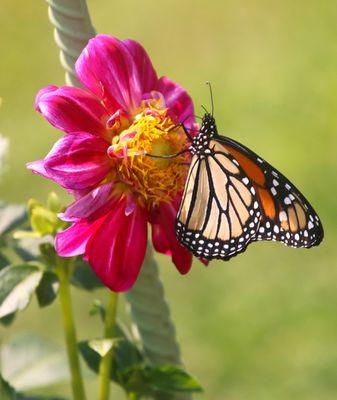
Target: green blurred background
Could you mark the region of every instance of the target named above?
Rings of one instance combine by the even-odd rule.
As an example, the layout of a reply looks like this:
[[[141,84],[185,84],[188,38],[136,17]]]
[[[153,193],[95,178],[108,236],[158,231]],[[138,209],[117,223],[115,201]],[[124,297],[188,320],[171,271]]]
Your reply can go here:
[[[207,269],[197,262],[187,276],[181,277],[165,257],[157,256],[187,367],[203,384],[206,393],[195,398],[214,400],[315,399],[337,399],[337,272],[336,267],[337,115],[337,5],[335,0],[231,1],[173,1],[161,2],[128,0],[121,2],[90,0],[89,5],[96,31],[140,41],[148,51],[159,74],[165,74],[185,87],[194,99],[197,114],[201,104],[209,105],[209,96],[205,81],[210,80],[213,85],[216,115],[219,131],[249,146],[283,172],[305,193],[321,216],[327,234],[322,246],[309,250],[296,250],[274,243],[253,244],[246,253],[228,262],[212,262]],[[10,138],[9,168],[0,184],[0,198],[21,203],[32,197],[43,200],[51,188],[63,195],[57,186],[25,171],[25,162],[43,157],[60,134],[34,111],[33,105],[35,93],[46,84],[63,85],[64,79],[44,1],[25,2],[18,0],[2,0],[0,10],[0,96],[4,100],[0,112],[0,132]],[[29,330],[39,332],[59,343],[63,343],[58,304],[39,312],[35,303],[8,329],[0,329],[1,336],[6,338],[15,333]],[[94,297],[105,298],[103,290],[91,296],[74,289],[76,316],[80,339],[99,336],[101,329],[96,320],[88,316],[89,305]],[[91,400],[95,398],[95,381],[88,379]],[[69,394],[68,385],[52,388],[53,392]],[[120,389],[114,388],[112,399],[123,399]]]

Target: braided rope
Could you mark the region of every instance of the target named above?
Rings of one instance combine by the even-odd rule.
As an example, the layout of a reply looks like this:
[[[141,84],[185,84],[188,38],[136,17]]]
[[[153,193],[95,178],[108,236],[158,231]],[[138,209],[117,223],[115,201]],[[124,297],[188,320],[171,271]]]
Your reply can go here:
[[[176,333],[174,325],[170,316],[170,310],[165,298],[164,288],[159,276],[157,264],[153,257],[152,245],[149,243],[143,266],[136,283],[132,289],[126,293],[127,300],[129,301],[132,318],[134,322],[133,329],[136,337],[140,337],[144,351],[151,363],[156,365],[165,364],[171,364],[183,366],[179,344],[176,339]],[[174,396],[174,400],[192,400],[192,396],[188,394]],[[157,400],[163,400],[159,396]]]
[[[159,277],[157,265],[153,257],[152,249],[149,244],[145,261],[136,284],[126,295],[130,306],[133,322],[133,329],[141,339],[144,351],[150,361],[154,364],[171,364],[182,365],[180,350],[176,338],[174,325],[171,319],[168,305],[165,299],[164,289]],[[85,0],[47,0],[49,7],[49,18],[55,28],[54,35],[55,40],[60,50],[60,61],[66,73],[66,83],[75,86],[80,86],[75,72],[74,65],[78,57],[90,38],[96,34],[92,25]],[[175,396],[175,400],[189,400],[193,398],[189,395]]]
[[[47,0],[49,7],[48,11],[50,20],[54,27],[54,39],[60,50],[60,61],[66,73],[66,83],[75,86],[81,86],[76,75],[74,65],[77,59],[86,45],[89,39],[95,36],[95,30],[92,26],[86,2],[85,0]]]
[[[164,289],[158,273],[158,268],[153,256],[153,251],[149,244],[144,264],[135,286],[125,294],[130,304],[131,312],[134,321],[137,321],[137,329],[136,334],[140,336],[142,340],[144,351],[150,361],[156,365],[168,363],[181,365],[182,364],[179,346],[176,339],[175,328],[170,317],[170,313],[168,305],[165,300]]]

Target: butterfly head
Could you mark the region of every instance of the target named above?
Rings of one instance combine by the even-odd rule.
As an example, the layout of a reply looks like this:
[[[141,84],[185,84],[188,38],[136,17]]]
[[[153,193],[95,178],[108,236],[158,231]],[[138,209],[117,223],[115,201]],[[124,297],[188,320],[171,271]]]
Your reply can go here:
[[[202,124],[200,129],[200,133],[208,137],[209,138],[216,136],[218,134],[216,124],[215,119],[212,114],[208,113],[205,113],[203,118],[202,120]]]
[[[203,116],[202,123],[200,129],[198,133],[193,140],[192,144],[191,149],[192,154],[203,154],[205,150],[209,148],[209,143],[212,138],[218,135],[217,129],[214,117],[209,113],[205,113],[204,118]]]
[[[213,116],[214,114],[214,104],[212,88],[211,84],[209,81],[205,83],[208,85],[210,93],[211,103],[211,113],[202,105],[201,107],[204,109],[205,113],[202,119],[202,122],[201,127],[199,131],[199,136],[204,139],[208,140],[213,137],[218,135],[215,119]]]

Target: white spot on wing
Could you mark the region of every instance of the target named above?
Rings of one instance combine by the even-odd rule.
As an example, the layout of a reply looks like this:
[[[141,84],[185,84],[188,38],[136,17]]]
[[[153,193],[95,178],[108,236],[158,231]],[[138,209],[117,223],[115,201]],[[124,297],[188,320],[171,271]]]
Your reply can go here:
[[[285,211],[281,211],[279,214],[279,217],[280,221],[286,221],[287,219],[287,215]]]

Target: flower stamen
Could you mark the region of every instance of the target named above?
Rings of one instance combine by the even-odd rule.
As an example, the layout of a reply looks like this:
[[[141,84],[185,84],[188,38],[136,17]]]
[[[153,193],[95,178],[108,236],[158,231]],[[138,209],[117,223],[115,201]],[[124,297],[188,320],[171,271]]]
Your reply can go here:
[[[154,204],[162,201],[169,202],[182,190],[186,176],[186,168],[182,168],[182,164],[188,162],[187,150],[183,150],[186,144],[186,138],[181,126],[174,123],[168,114],[168,110],[162,107],[159,100],[148,100],[143,103],[143,107],[135,117],[129,127],[113,137],[111,145],[108,150],[108,154],[115,162],[119,180],[127,185],[141,204],[147,208],[151,208]]]

